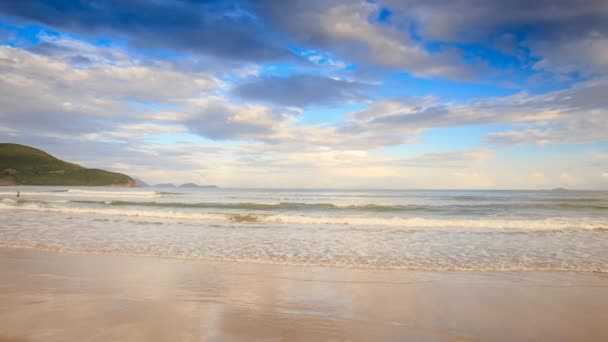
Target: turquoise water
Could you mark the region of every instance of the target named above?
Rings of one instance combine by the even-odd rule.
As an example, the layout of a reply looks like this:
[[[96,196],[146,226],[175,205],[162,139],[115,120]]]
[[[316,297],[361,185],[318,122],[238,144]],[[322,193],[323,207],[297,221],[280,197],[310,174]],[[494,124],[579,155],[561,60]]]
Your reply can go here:
[[[608,272],[608,192],[580,191],[537,191],[321,190],[130,188],[35,187],[5,187],[0,190],[0,245],[35,248],[72,252],[121,254],[285,264],[427,270],[477,271],[484,270],[547,270]],[[22,191],[16,199],[16,190]]]

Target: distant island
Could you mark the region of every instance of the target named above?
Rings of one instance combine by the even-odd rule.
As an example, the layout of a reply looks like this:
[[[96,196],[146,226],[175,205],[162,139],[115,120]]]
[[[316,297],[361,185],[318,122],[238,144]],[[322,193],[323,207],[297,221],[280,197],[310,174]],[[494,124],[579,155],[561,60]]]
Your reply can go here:
[[[160,187],[175,188],[176,186],[175,184],[169,183],[163,183],[159,184],[156,184],[155,187]]]
[[[60,160],[41,150],[24,145],[9,143],[0,143],[0,185],[8,186],[13,185],[57,185],[80,186],[137,186],[137,182],[132,178],[124,174],[97,169],[89,169],[79,165]]]
[[[199,185],[195,183],[186,183],[179,186],[181,188],[217,188],[217,186],[213,185]]]
[[[136,184],[136,186],[141,187],[149,187],[150,185],[142,180],[136,177],[131,176],[132,179],[135,180]]]
[[[155,187],[174,188],[218,188],[218,186],[214,185],[199,185],[195,183],[185,183],[181,185],[178,186],[174,184],[170,183],[163,183],[159,184],[156,184]]]

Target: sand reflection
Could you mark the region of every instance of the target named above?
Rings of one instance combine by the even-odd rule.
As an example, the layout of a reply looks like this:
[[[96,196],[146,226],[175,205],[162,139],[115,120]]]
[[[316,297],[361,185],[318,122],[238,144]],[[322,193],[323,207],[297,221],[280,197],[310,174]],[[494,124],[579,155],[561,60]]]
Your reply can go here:
[[[608,335],[602,326],[608,319],[608,278],[601,275],[573,273],[428,273],[277,266],[152,258],[49,253],[31,250],[0,249],[0,341],[130,340],[154,341],[295,340],[405,340],[430,341],[527,340],[543,338],[562,340],[605,340]]]

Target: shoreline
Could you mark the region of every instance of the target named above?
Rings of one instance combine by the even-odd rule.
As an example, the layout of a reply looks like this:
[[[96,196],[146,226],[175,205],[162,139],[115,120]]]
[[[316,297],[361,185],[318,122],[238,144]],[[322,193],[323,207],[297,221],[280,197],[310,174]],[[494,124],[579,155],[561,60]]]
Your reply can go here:
[[[341,269],[347,270],[399,272],[434,273],[454,273],[489,274],[494,273],[498,274],[519,273],[561,273],[584,274],[603,276],[608,277],[608,272],[594,270],[592,271],[564,269],[453,269],[431,269],[407,267],[400,268],[394,267],[371,265],[367,266],[363,265],[321,264],[303,264],[283,262],[272,262],[267,260],[262,262],[253,260],[211,258],[170,255],[140,254],[115,253],[100,251],[87,251],[56,249],[44,247],[4,245],[0,242],[0,250],[4,249],[9,250],[19,250],[48,253],[72,255],[86,255],[137,258],[146,258],[176,260],[188,262],[219,263],[255,265],[302,268],[316,268],[332,270]]]
[[[67,340],[248,340],[255,339],[317,340],[405,340],[440,341],[580,340],[599,341],[608,339],[604,325],[608,318],[608,277],[602,273],[556,272],[438,272],[298,266],[132,256],[62,253],[32,249],[0,247],[0,340],[54,341]]]

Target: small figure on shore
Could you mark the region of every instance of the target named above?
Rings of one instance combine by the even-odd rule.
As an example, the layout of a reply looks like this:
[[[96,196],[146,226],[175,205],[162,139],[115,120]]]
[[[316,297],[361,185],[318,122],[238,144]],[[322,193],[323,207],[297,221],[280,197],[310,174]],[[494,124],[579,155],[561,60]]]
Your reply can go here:
[[[20,191],[17,191],[17,193],[16,197],[19,198],[20,196]]]

